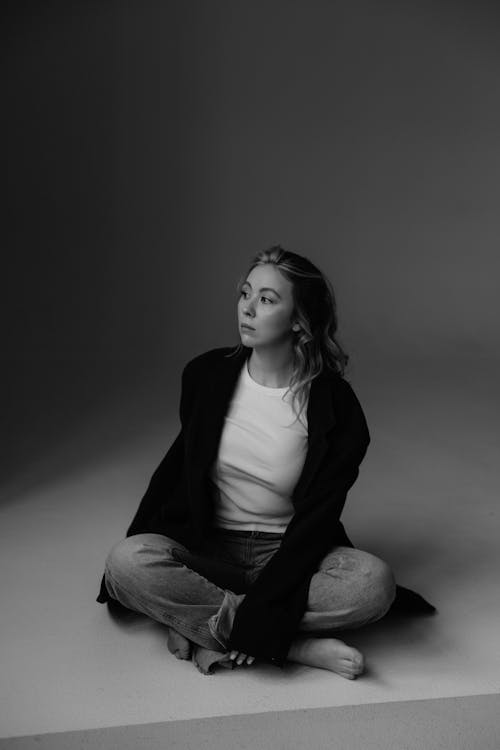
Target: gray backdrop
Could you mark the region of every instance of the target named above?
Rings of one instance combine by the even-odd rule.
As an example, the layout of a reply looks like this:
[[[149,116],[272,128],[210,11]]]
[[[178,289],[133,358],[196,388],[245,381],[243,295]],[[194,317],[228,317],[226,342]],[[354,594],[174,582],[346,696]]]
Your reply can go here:
[[[500,19],[494,3],[306,0],[190,0],[146,2],[14,2],[4,20],[4,53],[9,79],[7,96],[9,216],[3,282],[3,346],[11,467],[55,434],[67,434],[80,414],[157,373],[176,402],[181,364],[201,350],[236,343],[235,284],[254,252],[276,242],[308,256],[330,276],[338,296],[341,338],[356,367],[391,366],[400,358],[432,363],[444,359],[461,369],[497,361],[500,320],[498,297],[498,186],[500,179]]]

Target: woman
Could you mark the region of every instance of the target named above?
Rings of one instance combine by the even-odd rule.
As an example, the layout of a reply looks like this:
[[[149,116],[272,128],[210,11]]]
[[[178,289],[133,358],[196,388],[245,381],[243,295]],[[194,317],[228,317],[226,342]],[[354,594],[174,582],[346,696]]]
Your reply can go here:
[[[347,357],[334,337],[337,326],[335,298],[330,282],[308,259],[277,246],[257,254],[239,288],[238,321],[241,343],[236,347],[211,350],[190,361],[183,370],[180,409],[181,430],[153,477],[125,537],[109,553],[98,602],[116,601],[169,626],[169,648],[179,658],[192,658],[199,670],[208,674],[216,664],[233,667],[263,659],[281,666],[287,660],[330,670],[352,680],[363,672],[363,654],[335,637],[341,630],[361,626],[384,616],[396,596],[394,578],[387,564],[371,554],[353,548],[339,520],[348,491],[356,479],[370,439],[362,409],[350,385],[342,376]]]

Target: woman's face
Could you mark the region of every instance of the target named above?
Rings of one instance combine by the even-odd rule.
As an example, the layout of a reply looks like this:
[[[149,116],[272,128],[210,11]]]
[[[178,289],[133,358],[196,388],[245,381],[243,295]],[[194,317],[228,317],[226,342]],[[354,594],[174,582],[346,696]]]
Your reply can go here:
[[[292,317],[294,307],[292,293],[292,283],[287,279],[271,264],[266,264],[255,267],[248,275],[245,282],[240,286],[240,295],[238,303],[238,319],[239,329],[243,345],[250,347],[279,345],[292,336]],[[242,323],[251,326],[253,330],[242,328]]]

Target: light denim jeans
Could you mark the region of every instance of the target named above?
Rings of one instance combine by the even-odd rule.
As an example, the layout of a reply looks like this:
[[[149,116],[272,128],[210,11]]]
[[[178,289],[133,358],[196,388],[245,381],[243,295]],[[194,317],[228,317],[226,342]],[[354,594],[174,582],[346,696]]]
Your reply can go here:
[[[130,536],[115,544],[105,561],[105,583],[110,596],[128,608],[144,614],[178,632],[193,644],[192,661],[202,673],[209,674],[215,664],[232,667],[227,651],[227,644],[236,610],[249,586],[280,546],[282,534],[215,529],[200,551],[192,552],[178,542],[163,535],[150,533]],[[361,626],[381,618],[388,610],[395,596],[395,582],[388,564],[371,554],[351,547],[334,547],[322,560],[311,580],[306,610],[299,625],[299,632],[317,637],[333,635],[342,630]]]

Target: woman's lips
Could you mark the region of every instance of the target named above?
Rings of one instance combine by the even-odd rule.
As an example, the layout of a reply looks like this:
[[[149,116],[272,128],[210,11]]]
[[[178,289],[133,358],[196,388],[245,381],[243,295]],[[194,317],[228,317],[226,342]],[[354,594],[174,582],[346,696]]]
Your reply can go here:
[[[245,324],[241,324],[240,327],[242,331],[254,331],[255,329]]]

